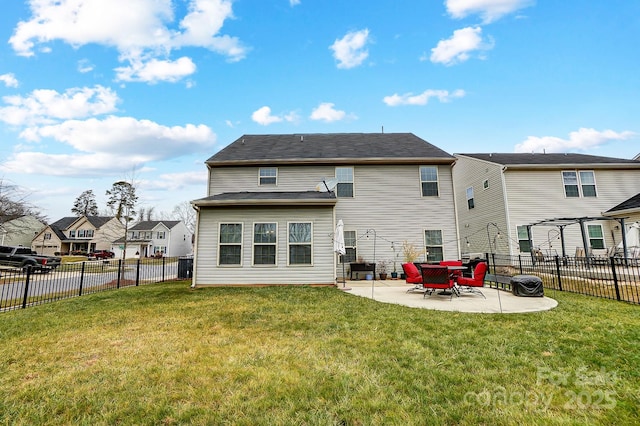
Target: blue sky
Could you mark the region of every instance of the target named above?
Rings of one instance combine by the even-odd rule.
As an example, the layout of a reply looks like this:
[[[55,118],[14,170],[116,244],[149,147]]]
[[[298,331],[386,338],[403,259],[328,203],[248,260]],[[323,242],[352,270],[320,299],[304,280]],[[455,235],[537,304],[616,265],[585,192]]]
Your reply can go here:
[[[243,134],[367,132],[411,132],[450,153],[481,152],[575,152],[631,159],[640,152],[640,60],[637,43],[640,38],[640,2],[627,0],[590,1],[478,0],[389,1],[252,0],[18,0],[5,2],[0,22],[0,106],[0,179],[26,189],[30,201],[53,221],[70,214],[74,199],[87,189],[94,190],[101,211],[106,207],[105,191],[117,180],[134,178],[142,207],[169,214],[175,205],[206,195],[206,159]]]

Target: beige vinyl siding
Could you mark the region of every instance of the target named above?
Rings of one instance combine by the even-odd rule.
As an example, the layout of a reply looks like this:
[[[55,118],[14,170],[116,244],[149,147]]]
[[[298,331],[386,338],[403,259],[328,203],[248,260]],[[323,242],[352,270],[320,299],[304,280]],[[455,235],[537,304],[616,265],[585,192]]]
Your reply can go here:
[[[459,258],[452,183],[450,165],[438,165],[439,197],[422,197],[419,165],[360,166],[356,165],[354,169],[354,198],[340,198],[336,206],[336,220],[342,219],[346,230],[356,230],[358,255],[371,262],[383,259],[393,262],[394,254],[391,248],[393,242],[399,254],[398,262],[403,262],[401,246],[403,241],[413,243],[417,248],[424,249],[424,229],[442,230],[444,246],[444,258],[449,259]],[[394,271],[392,263],[388,272]],[[399,263],[395,269],[401,270]]]
[[[310,191],[315,190],[316,185],[321,182],[323,178],[333,178],[335,171],[335,167],[331,166],[283,166],[277,167],[278,171],[277,185],[259,185],[258,175],[260,167],[221,167],[212,169],[210,173],[209,187],[208,196],[219,194],[225,192],[233,192],[248,191],[252,192],[295,191]]]
[[[335,257],[332,236],[334,223],[332,207],[275,208],[267,207],[221,208],[204,208],[200,210],[198,227],[199,231],[196,249],[196,260],[194,272],[194,285],[199,286],[209,285],[270,284],[335,284]],[[287,242],[289,222],[311,222],[313,234],[312,241],[312,252],[313,262],[311,266],[304,265],[287,266]],[[252,258],[253,225],[257,222],[277,222],[277,265],[253,265]],[[218,266],[218,235],[220,223],[243,223],[242,266]]]
[[[515,236],[516,226],[553,218],[600,216],[608,209],[640,192],[640,179],[638,171],[628,170],[614,170],[583,168],[576,167],[553,170],[508,170],[504,173],[508,193],[511,233]],[[563,182],[561,172],[565,170],[594,170],[598,197],[565,197]],[[575,255],[576,247],[582,247],[583,243],[579,224],[565,227],[565,244],[567,255]],[[534,245],[547,250],[549,237],[554,235],[553,230],[557,227],[536,226],[532,228]],[[612,221],[598,221],[587,224],[602,224],[606,247],[613,247],[615,232],[612,237],[611,229],[619,223]],[[560,243],[558,239],[553,244],[558,253],[561,254]],[[616,244],[621,240],[616,235]]]
[[[497,232],[497,227],[489,226],[489,237],[487,236],[487,223],[494,223],[506,234],[508,228],[504,189],[502,174],[502,166],[497,164],[471,158],[459,156],[453,168],[453,176],[456,187],[456,208],[460,232],[461,250],[465,252],[480,252],[485,253],[489,252],[489,238],[493,245],[493,240]],[[466,189],[473,186],[475,207],[471,209],[467,208],[466,190]],[[508,251],[509,238],[495,239],[499,249],[503,252]],[[482,185],[486,179],[489,183],[489,187],[485,190]],[[467,239],[469,243],[468,248],[466,243]]]

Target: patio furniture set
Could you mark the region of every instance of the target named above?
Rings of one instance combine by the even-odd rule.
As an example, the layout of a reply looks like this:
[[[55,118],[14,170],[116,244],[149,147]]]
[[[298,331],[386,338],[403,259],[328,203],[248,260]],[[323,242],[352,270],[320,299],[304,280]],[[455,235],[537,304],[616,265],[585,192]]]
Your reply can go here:
[[[439,290],[438,294],[449,295],[451,299],[455,294],[458,298],[462,292],[477,294],[481,295],[486,299],[480,288],[484,286],[484,281],[487,270],[487,264],[484,262],[477,263],[474,268],[472,277],[465,277],[462,272],[467,270],[467,266],[463,266],[462,261],[442,261],[438,264],[419,264],[418,266],[412,263],[406,263],[402,264],[407,283],[416,284],[406,292],[423,292],[425,297]]]

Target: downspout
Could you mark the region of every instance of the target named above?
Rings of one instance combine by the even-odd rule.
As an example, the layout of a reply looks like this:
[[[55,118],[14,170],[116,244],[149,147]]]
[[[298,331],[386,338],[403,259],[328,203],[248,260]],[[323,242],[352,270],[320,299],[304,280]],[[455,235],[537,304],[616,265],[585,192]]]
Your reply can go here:
[[[197,261],[198,257],[197,254],[199,233],[200,213],[201,210],[198,206],[192,205],[196,213],[195,234],[193,250],[193,263],[192,280],[191,289],[196,287],[195,283],[197,278]]]
[[[461,259],[461,247],[460,230],[457,213],[457,197],[455,185],[453,183],[453,169],[457,163],[457,159],[451,164],[451,177],[452,189],[454,205],[454,220],[456,232],[457,250],[458,259]]]
[[[509,252],[509,256],[514,256],[514,248],[512,243],[513,239],[512,231],[511,227],[508,197],[505,175],[505,171],[507,170],[507,166],[502,166],[500,175],[503,193],[503,202],[504,206],[505,218],[507,229],[506,233],[507,233]]]

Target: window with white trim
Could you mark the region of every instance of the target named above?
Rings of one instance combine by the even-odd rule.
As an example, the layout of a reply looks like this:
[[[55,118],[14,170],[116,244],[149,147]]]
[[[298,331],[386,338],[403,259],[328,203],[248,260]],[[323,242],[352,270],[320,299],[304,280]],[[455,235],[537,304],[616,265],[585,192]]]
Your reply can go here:
[[[75,238],[76,236],[76,230],[69,230],[69,238]]]
[[[354,172],[352,167],[336,167],[335,172],[335,176],[338,181],[336,189],[336,196],[339,198],[354,198]]]
[[[604,240],[604,236],[602,228],[602,225],[598,224],[592,225],[588,223],[587,227],[590,249],[604,249],[605,247]]]
[[[166,246],[154,246],[153,251],[154,254],[162,254],[162,255],[166,254],[167,250]]]
[[[288,224],[288,265],[312,265],[312,222],[293,222]]]
[[[489,187],[489,180],[487,179],[486,178],[483,182],[483,189],[488,189]]]
[[[470,187],[466,189],[466,193],[467,205],[469,210],[474,208],[475,207],[474,200],[474,192],[473,187]]]
[[[277,223],[254,223],[253,238],[253,265],[276,265],[277,241]]]
[[[582,197],[596,197],[597,195],[595,176],[594,171],[563,171],[562,175],[565,192],[565,196],[569,198]]]
[[[529,240],[528,233],[526,225],[517,226],[517,234],[519,249],[520,253],[531,253],[531,246]]]
[[[433,262],[440,261],[444,260],[444,250],[442,234],[442,230],[424,230],[425,240],[425,244],[426,258],[427,262]]]
[[[357,243],[356,231],[344,231],[345,252],[346,251],[345,255],[341,256],[342,263],[351,263],[356,261],[357,257],[357,250],[356,241]]]
[[[165,239],[165,231],[157,231],[156,238],[157,239]]]
[[[221,223],[219,226],[218,265],[241,265],[242,241],[242,223]]]
[[[48,233],[44,233],[44,235],[43,239],[46,240],[50,240],[52,236],[52,234],[47,232]]]
[[[438,172],[436,166],[420,166],[420,176],[421,188],[422,196],[439,196],[438,183]]]
[[[277,168],[273,167],[265,167],[259,169],[259,185],[277,185]]]

